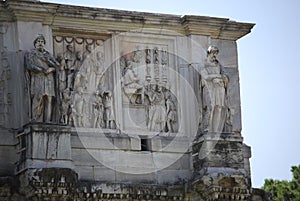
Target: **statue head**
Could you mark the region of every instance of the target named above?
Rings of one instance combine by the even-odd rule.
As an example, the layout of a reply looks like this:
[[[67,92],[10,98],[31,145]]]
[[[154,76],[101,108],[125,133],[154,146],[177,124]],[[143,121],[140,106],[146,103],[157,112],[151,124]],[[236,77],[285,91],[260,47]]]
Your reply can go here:
[[[96,90],[95,95],[96,96],[100,96],[101,95],[101,91],[100,90]]]
[[[74,48],[73,49],[73,45],[69,44],[66,46],[68,51],[73,52]]]
[[[99,50],[96,54],[97,58],[99,58],[99,59],[103,57],[103,53],[100,51]]]
[[[35,45],[38,39],[45,41],[44,42],[45,45],[46,43],[45,37],[41,34],[37,34],[37,35],[33,43]]]
[[[215,46],[209,46],[207,52],[207,54],[212,54],[213,53],[218,54],[219,53],[219,49]]]
[[[59,63],[61,63],[64,57],[63,57],[62,53],[58,53],[57,58],[56,58]]]
[[[157,84],[157,92],[163,92],[163,86],[161,84]]]
[[[92,50],[92,46],[88,44],[86,45],[86,49],[90,54]]]
[[[98,61],[103,62],[104,58],[104,56],[103,52],[100,51],[96,53],[96,57]]]
[[[125,63],[127,64],[127,69],[132,69],[133,65],[133,62],[129,60]]]
[[[155,83],[151,83],[150,88],[152,91],[156,91],[157,85]]]
[[[83,55],[81,51],[77,51],[75,54],[77,60],[81,61],[83,59]]]
[[[33,43],[35,48],[36,48],[40,51],[41,51],[43,50],[46,43],[45,37],[41,34],[38,34]]]
[[[210,59],[210,61],[215,62],[213,61],[217,61],[216,57],[219,52],[219,49],[215,46],[209,46],[207,51],[207,55]]]
[[[111,98],[112,96],[112,92],[109,90],[108,89],[105,93],[108,98]]]

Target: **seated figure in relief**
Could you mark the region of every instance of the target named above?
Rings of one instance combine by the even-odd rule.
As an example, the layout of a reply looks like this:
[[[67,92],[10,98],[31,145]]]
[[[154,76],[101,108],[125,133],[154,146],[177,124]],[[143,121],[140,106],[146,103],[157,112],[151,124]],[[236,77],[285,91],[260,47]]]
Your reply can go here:
[[[139,80],[132,68],[132,64],[129,60],[124,76],[122,78],[121,83],[122,81],[122,86],[124,93],[127,97],[128,98],[130,103],[136,102],[134,103],[139,103],[139,101],[138,99],[142,100],[142,98],[138,96],[142,94],[143,85],[139,83]],[[135,101],[131,100],[134,99],[135,99]]]

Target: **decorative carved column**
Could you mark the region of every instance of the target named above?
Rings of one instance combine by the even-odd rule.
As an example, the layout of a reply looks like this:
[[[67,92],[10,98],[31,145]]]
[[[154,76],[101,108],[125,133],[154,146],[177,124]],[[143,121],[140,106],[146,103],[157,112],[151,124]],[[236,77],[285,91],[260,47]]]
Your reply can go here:
[[[151,74],[150,70],[151,72],[150,66],[152,57],[151,59],[151,50],[152,49],[148,48],[144,51],[146,51],[146,80],[149,84],[151,80]]]
[[[159,68],[159,52],[157,47],[155,47],[153,51],[155,52],[153,52],[154,58],[154,80],[157,82],[155,83],[159,83],[159,73],[160,75]]]
[[[162,53],[161,59],[162,69],[162,81],[165,83],[167,83],[167,74],[168,58],[168,54],[166,49],[165,51],[164,47],[161,51]]]

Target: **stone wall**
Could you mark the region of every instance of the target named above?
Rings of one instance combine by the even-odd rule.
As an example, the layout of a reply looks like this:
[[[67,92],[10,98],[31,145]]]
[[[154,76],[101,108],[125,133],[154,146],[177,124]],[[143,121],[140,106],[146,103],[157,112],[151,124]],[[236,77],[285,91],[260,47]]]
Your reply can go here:
[[[187,15],[183,16],[134,12],[27,1],[10,0],[0,2],[0,56],[1,62],[0,99],[0,133],[1,189],[0,199],[13,200],[194,200],[258,200],[260,196],[251,189],[251,177],[249,159],[251,155],[250,147],[243,144],[241,118],[239,78],[237,50],[237,40],[250,32],[254,24],[236,22],[220,18]]]

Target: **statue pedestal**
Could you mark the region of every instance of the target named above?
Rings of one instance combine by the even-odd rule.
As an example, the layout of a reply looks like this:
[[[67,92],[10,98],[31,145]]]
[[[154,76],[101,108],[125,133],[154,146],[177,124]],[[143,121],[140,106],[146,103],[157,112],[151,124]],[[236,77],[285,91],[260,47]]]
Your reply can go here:
[[[52,168],[67,168],[74,169],[73,163],[71,159],[71,143],[70,139],[71,135],[70,128],[71,127],[58,125],[41,123],[31,123],[24,126],[22,130],[17,134],[18,142],[18,146],[19,160],[17,164],[16,172],[17,174],[27,169]]]
[[[248,200],[251,194],[251,181],[248,173],[245,168],[246,165],[244,161],[245,157],[243,148],[244,146],[242,137],[238,135],[230,133],[209,133],[209,132],[202,135],[193,145],[193,161],[194,173],[192,185],[193,192],[206,192],[200,196],[210,200]]]

